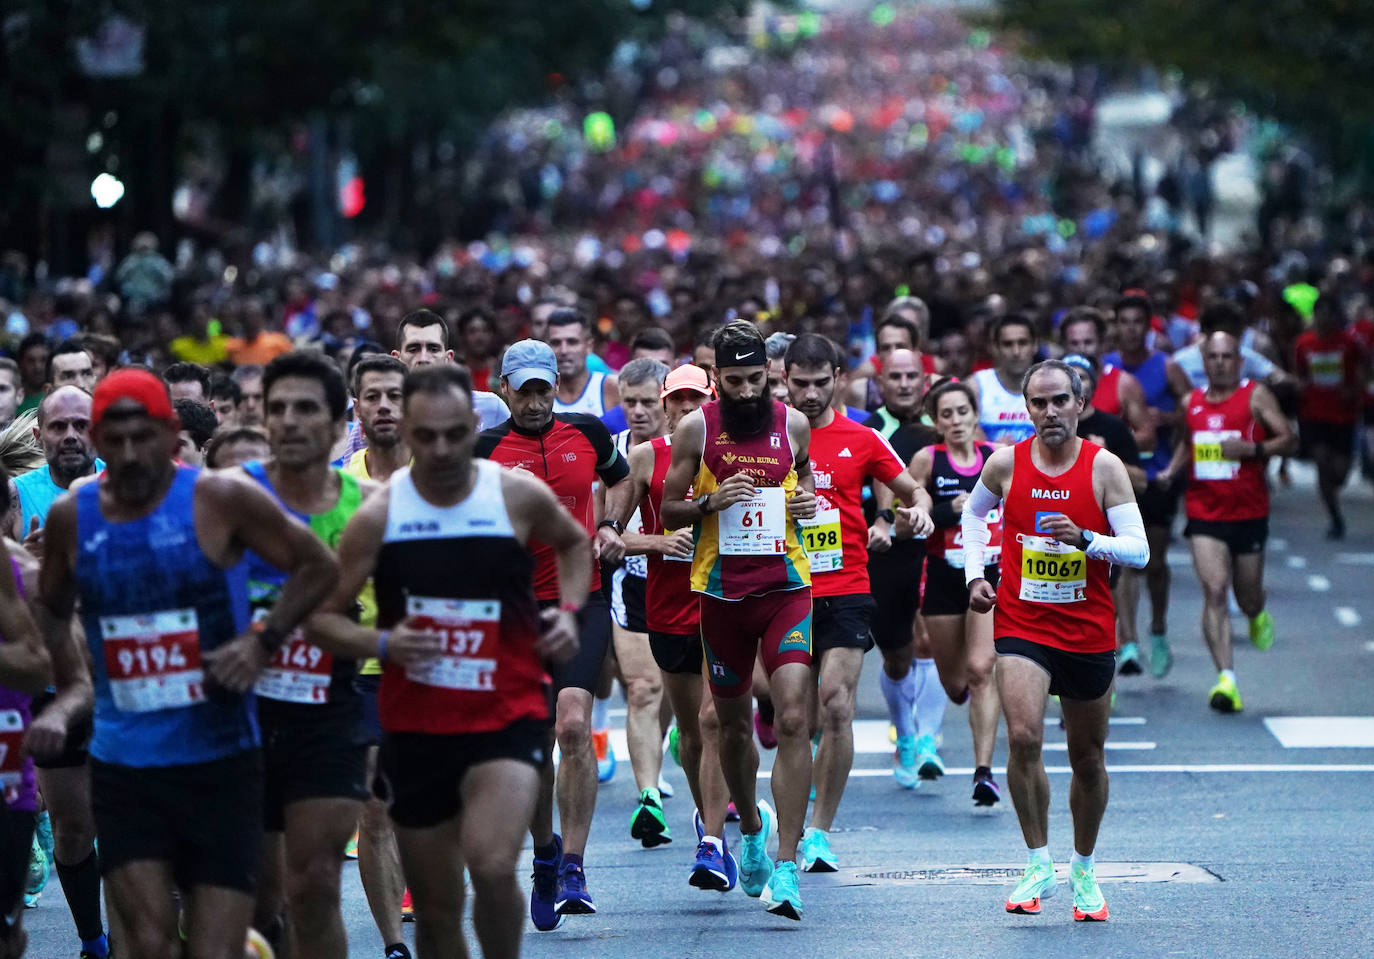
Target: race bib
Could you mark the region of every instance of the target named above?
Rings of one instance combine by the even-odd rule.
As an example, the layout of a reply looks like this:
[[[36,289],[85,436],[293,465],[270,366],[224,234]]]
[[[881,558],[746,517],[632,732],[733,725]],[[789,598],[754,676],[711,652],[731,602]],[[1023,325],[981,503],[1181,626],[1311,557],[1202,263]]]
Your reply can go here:
[[[1193,473],[1195,479],[1213,481],[1235,479],[1239,473],[1241,462],[1223,458],[1220,445],[1224,439],[1241,439],[1241,432],[1237,430],[1200,430],[1193,433]]]
[[[22,714],[16,710],[2,710],[0,714],[0,782],[7,799],[14,798],[17,794],[17,790],[22,783],[24,763],[23,745],[24,727]]]
[[[946,562],[953,568],[962,569],[966,566],[961,524],[944,528],[944,554]],[[990,543],[984,548],[984,566],[996,565],[1000,558],[1001,531],[999,510],[990,510],[986,519],[989,529]]]
[[[1086,601],[1087,571],[1087,557],[1083,551],[1048,537],[1022,536],[1020,599],[1028,602],[1063,604]]]
[[[784,490],[780,487],[767,487],[750,499],[735,504],[720,512],[718,522],[720,555],[783,555],[786,549],[786,523],[787,519]]]
[[[101,617],[100,624],[105,661],[115,707],[126,712],[146,712],[190,706],[206,700],[196,610],[187,608],[136,615]]]
[[[627,555],[624,559],[624,568],[628,575],[644,578],[647,576],[647,556],[643,554]],[[644,531],[639,509],[637,508],[632,515],[624,530],[625,534],[640,534]]]
[[[256,683],[255,690],[258,695],[279,701],[307,704],[321,704],[327,702],[332,675],[333,655],[308,642],[297,629],[277,652]]]
[[[818,511],[812,520],[798,521],[800,539],[808,556],[812,573],[836,571],[843,569],[843,557],[840,513],[837,508]]]
[[[1309,372],[1311,383],[1316,386],[1327,387],[1340,387],[1344,379],[1344,358],[1342,352],[1336,352],[1323,352],[1310,354],[1308,360]]]
[[[440,656],[425,664],[406,668],[407,678],[416,683],[447,689],[484,692],[495,691],[501,604],[495,600],[465,600],[409,596],[405,608],[414,628],[440,634],[444,640],[444,648]]]

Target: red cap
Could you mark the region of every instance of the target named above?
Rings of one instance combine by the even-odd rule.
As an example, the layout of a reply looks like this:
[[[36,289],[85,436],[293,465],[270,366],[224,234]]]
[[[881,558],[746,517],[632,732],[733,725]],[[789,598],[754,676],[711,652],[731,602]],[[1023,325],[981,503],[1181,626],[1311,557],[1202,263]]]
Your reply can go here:
[[[123,399],[131,399],[144,407],[148,416],[173,422],[177,420],[167,388],[161,379],[146,370],[128,368],[118,370],[110,374],[99,383],[94,391],[92,403],[92,425],[97,427],[110,406]]]

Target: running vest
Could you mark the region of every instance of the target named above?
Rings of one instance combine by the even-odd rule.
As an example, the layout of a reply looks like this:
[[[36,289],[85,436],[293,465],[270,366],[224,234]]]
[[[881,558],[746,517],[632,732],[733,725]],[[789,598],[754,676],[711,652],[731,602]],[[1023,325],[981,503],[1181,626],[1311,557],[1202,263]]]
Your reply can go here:
[[[1267,430],[1251,416],[1250,402],[1256,383],[1244,379],[1230,396],[1218,402],[1208,402],[1204,389],[1196,389],[1188,399],[1186,420],[1192,452],[1192,473],[1185,497],[1185,511],[1189,519],[1217,522],[1232,522],[1266,517],[1269,512],[1269,496],[1264,474],[1266,461],[1261,457],[1238,461],[1221,458],[1221,441],[1230,438],[1260,443],[1267,438]]]
[[[647,556],[646,621],[650,631],[675,634],[694,634],[699,629],[699,602],[691,587],[692,556],[682,559],[670,558],[657,553]],[[650,535],[667,535],[662,519],[662,504],[665,480],[672,459],[671,438],[666,436],[653,439],[650,443],[654,453],[654,466],[645,497],[639,511],[644,519],[643,532]],[[693,490],[689,488],[688,498],[692,498]]]
[[[1121,417],[1120,389],[1122,370],[1116,366],[1104,366],[1093,394],[1092,404],[1095,408],[1112,416]]]
[[[963,493],[970,493],[979,478],[986,459],[995,449],[989,444],[976,443],[974,448],[977,459],[972,466],[965,468],[955,465],[950,459],[947,446],[943,443],[932,447],[932,468],[925,487],[935,503],[953,500]],[[937,529],[928,539],[927,556],[932,559],[939,558],[952,567],[962,570],[965,566],[961,525],[957,518],[954,525]],[[1002,526],[999,512],[995,510],[987,517],[990,539],[985,551],[985,566],[997,565],[1002,546]]]
[[[534,647],[539,635],[539,618],[532,584],[534,561],[528,549],[515,538],[501,486],[501,467],[491,461],[473,460],[478,478],[465,500],[451,507],[437,507],[424,500],[416,489],[408,466],[392,476],[385,534],[374,573],[378,605],[378,625],[385,630],[408,618],[419,628],[441,633],[446,641],[444,654],[422,667],[405,668],[385,662],[378,696],[381,725],[385,731],[447,734],[497,731],[521,719],[548,720],[549,692],[544,668]]]
[[[289,721],[299,715],[291,707],[355,703],[357,698],[352,686],[355,664],[351,659],[336,659],[334,655],[305,640],[302,630],[297,629],[289,637],[264,670],[255,685],[261,718],[265,721]],[[341,482],[336,506],[324,513],[309,515],[298,512],[282,501],[270,481],[264,464],[258,460],[242,463],[242,468],[271,494],[283,510],[308,526],[325,545],[335,551],[346,524],[362,503],[361,489],[355,478],[335,469]],[[250,551],[247,555],[249,600],[255,622],[266,618],[279,598],[287,575]]]
[[[359,614],[357,619],[361,625],[372,627],[376,626],[376,603],[373,583],[370,578],[358,595]],[[366,447],[350,454],[340,468],[341,472],[358,480],[371,480],[367,468]],[[367,658],[358,663],[358,672],[363,675],[381,675],[381,666],[376,658]]]
[[[554,397],[554,413],[586,413],[600,418],[607,412],[604,402],[604,382],[607,374],[601,372],[590,372],[581,394],[571,402],[564,402]]]
[[[794,454],[787,428],[787,407],[774,400],[772,429],[752,438],[735,441],[724,431],[718,400],[702,405],[705,435],[700,467],[692,487],[697,498],[717,490],[720,482],[739,472],[747,473],[761,492],[755,497],[701,517],[695,524],[695,551],[691,580],[693,591],[728,600],[811,586],[809,563],[798,538],[797,527],[786,511],[786,496],[797,488]]]
[[[10,810],[32,812],[36,810],[37,791],[33,760],[24,748],[24,735],[32,719],[30,695],[6,688],[0,687],[0,786],[3,790],[5,807]],[[10,564],[20,599],[26,599],[21,567],[10,557]]]
[[[1122,368],[1133,375],[1141,385],[1147,406],[1165,413],[1171,413],[1178,407],[1168,381],[1166,355],[1157,351],[1149,354],[1143,362],[1136,366],[1123,363],[1118,352],[1112,352],[1103,358],[1103,363]],[[1140,449],[1140,464],[1145,470],[1148,479],[1152,479],[1168,465],[1172,451],[1172,429],[1162,426],[1157,429],[1157,440],[1154,449]],[[1094,407],[1103,408],[1094,397]]]
[[[985,369],[974,372],[973,377],[979,396],[979,424],[989,442],[1011,441],[1018,442],[1034,435],[1034,429],[1022,395],[1004,388],[994,369]]]
[[[202,667],[202,653],[227,644],[250,626],[246,562],[226,570],[218,567],[202,552],[194,530],[193,509],[198,470],[179,466],[166,495],[150,515],[126,522],[108,523],[100,507],[100,483],[87,483],[76,492],[77,521],[75,575],[82,621],[90,651],[95,694],[94,731],[89,753],[98,760],[133,767],[158,767],[207,762],[255,749],[260,742],[254,694],[234,694],[213,683]]]
[[[1015,445],[1013,471],[1003,506],[1003,540],[994,624],[995,637],[1016,637],[1047,646],[1080,653],[1112,652],[1116,647],[1114,607],[1108,583],[1109,562],[1088,558],[1081,549],[1061,543],[1040,530],[1040,521],[1045,515],[1061,513],[1086,530],[1107,531],[1107,520],[1095,494],[1092,481],[1093,462],[1102,448],[1083,439],[1078,457],[1066,473],[1051,478],[1036,468],[1031,456],[1032,439]]]
[[[625,575],[643,578],[647,577],[647,555],[641,555],[626,556],[621,570]],[[643,522],[640,508],[636,507],[625,527],[624,532],[634,534],[643,533]],[[617,449],[628,464],[629,447],[629,430],[625,429],[617,433],[614,438]]]
[[[28,536],[32,519],[37,518],[40,529],[46,522],[46,517],[53,503],[68,491],[59,486],[52,480],[50,466],[46,465],[14,477],[13,481],[18,494],[21,513],[20,540]],[[97,458],[94,462],[94,471],[98,474],[106,468],[104,462]]]

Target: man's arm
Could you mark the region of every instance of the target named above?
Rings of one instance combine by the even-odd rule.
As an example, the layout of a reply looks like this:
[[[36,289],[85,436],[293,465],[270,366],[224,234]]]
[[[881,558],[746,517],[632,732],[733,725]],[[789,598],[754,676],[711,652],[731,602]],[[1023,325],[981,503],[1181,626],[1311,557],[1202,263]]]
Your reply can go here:
[[[794,467],[797,477],[797,486],[787,503],[788,515],[794,520],[809,520],[815,516],[816,504],[814,477],[809,457],[810,425],[805,415],[790,407],[787,412],[787,428],[794,454]]]
[[[665,527],[676,529],[694,526],[701,517],[700,492],[696,501],[686,498],[699,469],[705,435],[704,418],[700,411],[694,411],[682,419],[674,433],[670,463],[665,479],[662,509]],[[717,508],[715,502],[720,496],[720,490],[711,493],[706,505],[714,512]]]
[[[631,449],[627,457],[629,472],[627,481],[618,483],[606,493],[604,519],[618,521],[623,528],[629,521],[635,510],[644,500],[651,477],[655,453],[649,443],[641,443]],[[626,539],[627,552],[632,552]]]
[[[964,543],[966,585],[970,588],[970,610],[980,613],[989,611],[995,603],[996,592],[983,575],[985,565],[984,554],[991,539],[987,517],[1005,497],[1005,492],[1011,478],[1014,459],[1014,447],[1000,447],[988,458],[980,476],[968,498],[960,515],[961,533]]]
[[[1138,449],[1153,450],[1156,444],[1155,428],[1150,416],[1143,389],[1137,379],[1122,369],[1118,382],[1118,398],[1121,410],[1121,417],[1130,430]]]
[[[1292,455],[1298,451],[1299,442],[1288,419],[1283,414],[1273,393],[1265,385],[1257,384],[1251,395],[1250,407],[1252,415],[1256,421],[1261,423],[1271,435],[1265,441],[1255,444],[1254,456],[1259,457]]]
[[[40,757],[61,753],[71,724],[93,711],[94,696],[89,664],[71,627],[76,597],[74,577],[75,555],[75,500],[70,495],[57,500],[49,512],[47,546],[39,575],[38,620],[42,627],[44,643],[51,658],[56,697],[34,721],[26,734],[26,742],[31,752]]]
[[[538,529],[538,539],[557,551],[560,599],[557,609],[546,610],[542,616],[544,630],[535,648],[546,661],[564,662],[576,654],[580,641],[576,613],[584,604],[589,593],[592,573],[591,559],[584,530],[559,503],[550,489],[535,478],[506,472],[502,474],[502,488],[517,537],[526,543],[534,530]]]
[[[1175,401],[1175,409],[1169,413],[1162,414],[1161,420],[1166,426],[1177,427],[1184,423],[1186,416],[1186,401],[1194,388],[1184,369],[1171,358],[1165,358],[1166,379],[1168,388]],[[1146,450],[1154,448],[1154,440],[1140,447]]]
[[[603,409],[608,411],[620,404],[620,397],[618,387],[618,382],[615,376],[607,374],[603,379],[602,386],[602,395]]]
[[[1101,451],[1093,462],[1093,481],[1094,489],[1112,532],[1089,530],[1091,538],[1065,514],[1057,514],[1044,518],[1041,528],[1060,542],[1082,549],[1090,558],[1139,569],[1145,567],[1149,561],[1150,551],[1142,517],[1126,470],[1119,458],[1107,451]]]
[[[5,639],[0,645],[0,681],[7,687],[19,692],[34,694],[41,692],[48,683],[51,664],[50,658],[28,606],[20,597],[14,575],[13,566],[0,557],[0,620],[0,633]]]

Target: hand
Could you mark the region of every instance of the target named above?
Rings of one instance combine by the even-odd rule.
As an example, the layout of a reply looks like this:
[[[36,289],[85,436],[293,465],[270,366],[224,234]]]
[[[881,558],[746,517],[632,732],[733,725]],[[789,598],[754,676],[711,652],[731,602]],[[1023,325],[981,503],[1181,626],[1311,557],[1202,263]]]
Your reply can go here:
[[[29,531],[22,542],[24,548],[37,559],[41,561],[43,557],[43,530],[40,526],[38,517],[34,515],[31,519]]]
[[[1236,438],[1228,438],[1220,441],[1220,451],[1223,458],[1229,460],[1249,459],[1256,450],[1257,444],[1250,441]]]
[[[681,559],[686,559],[692,555],[694,548],[694,536],[691,528],[685,528],[660,537],[658,544],[661,555]]]
[[[956,515],[962,514],[970,494],[966,492],[960,492],[951,502],[951,507]]]
[[[67,719],[56,710],[49,708],[33,719],[24,737],[25,748],[29,754],[41,760],[58,756],[65,746],[67,735]]]
[[[882,553],[888,551],[892,544],[891,528],[884,520],[878,519],[868,530],[868,548],[869,552]]]
[[[1081,549],[1085,548],[1086,544],[1083,540],[1082,529],[1078,526],[1064,514],[1053,514],[1043,518],[1038,531],[1048,533],[1059,542]]]
[[[535,650],[545,661],[557,664],[569,661],[577,652],[580,647],[579,630],[576,615],[571,612],[552,607],[542,611],[540,616],[543,629],[540,638],[536,641]]]
[[[897,509],[898,514],[905,514],[905,523],[910,525],[914,536],[923,538],[929,536],[934,530],[933,520],[928,511],[921,507],[910,507]]]
[[[445,647],[444,636],[429,630],[415,629],[413,618],[408,618],[392,628],[388,635],[386,654],[386,661],[397,665],[404,669],[425,664],[437,658],[443,654]]]
[[[787,501],[788,516],[794,520],[809,520],[815,517],[817,500],[815,494],[798,487]]]
[[[596,532],[593,542],[593,548],[594,558],[602,559],[616,566],[624,560],[626,549],[622,538],[610,527],[601,527]]]
[[[737,473],[724,480],[715,491],[711,492],[708,507],[710,512],[720,512],[737,503],[743,502],[758,495],[758,490],[753,481],[747,474]]]
[[[211,676],[220,686],[233,693],[242,694],[248,691],[271,659],[271,655],[260,643],[256,632],[250,631],[240,635],[233,640],[211,651],[203,652],[202,658]]]
[[[985,613],[993,609],[996,603],[996,591],[986,579],[980,578],[973,581],[969,586],[970,595],[969,606],[970,610],[976,613]]]

